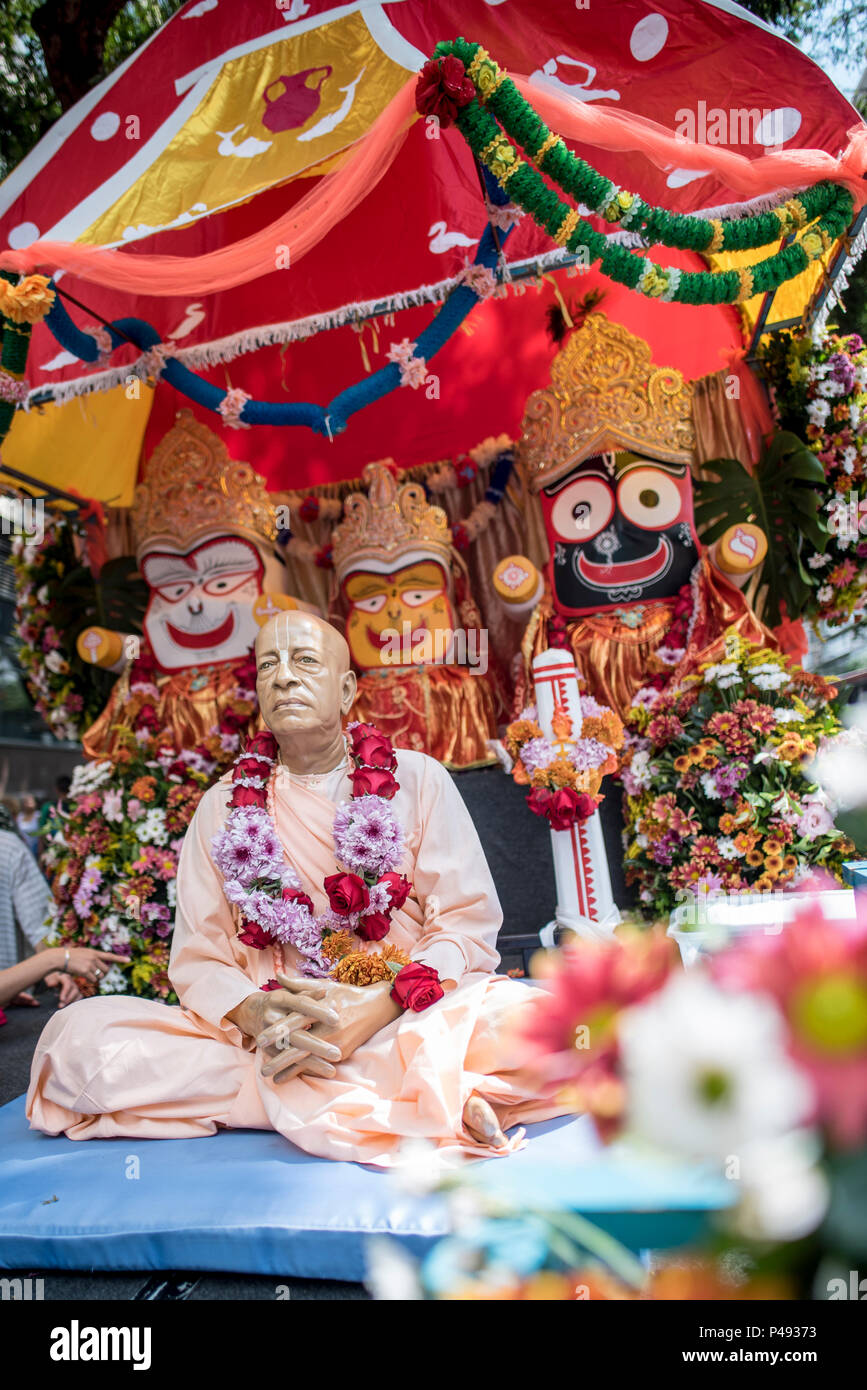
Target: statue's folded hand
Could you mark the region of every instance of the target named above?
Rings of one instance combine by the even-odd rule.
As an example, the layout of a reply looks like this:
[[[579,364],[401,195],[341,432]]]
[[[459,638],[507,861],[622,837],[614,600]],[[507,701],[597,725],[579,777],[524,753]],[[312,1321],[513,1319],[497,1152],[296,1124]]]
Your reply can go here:
[[[283,1071],[293,1063],[312,1054],[325,1065],[329,1059],[339,1060],[339,1050],[309,1032],[315,1023],[328,1030],[339,1023],[338,1013],[327,1003],[320,1002],[325,993],[325,987],[319,982],[286,979],[282,989],[270,991],[256,991],[225,1016],[253,1041],[264,1057],[263,1076],[271,1076]]]
[[[305,1032],[302,1047],[307,1050],[307,1055],[301,1055],[285,1070],[280,1066],[281,1075],[277,1079],[281,1082],[299,1074],[307,1074],[330,1077],[335,1075],[334,1062],[347,1060],[355,1051],[383,1028],[400,1016],[402,1009],[391,997],[391,985],[388,981],[360,988],[331,981],[320,982],[323,993],[323,1003],[337,1018],[337,1023],[323,1022]],[[285,987],[292,981],[278,973],[278,978]],[[312,1043],[324,1044],[330,1049],[326,1053]],[[268,1071],[263,1067],[263,1075],[276,1073],[277,1067]],[[284,1066],[287,1054],[282,1054]]]

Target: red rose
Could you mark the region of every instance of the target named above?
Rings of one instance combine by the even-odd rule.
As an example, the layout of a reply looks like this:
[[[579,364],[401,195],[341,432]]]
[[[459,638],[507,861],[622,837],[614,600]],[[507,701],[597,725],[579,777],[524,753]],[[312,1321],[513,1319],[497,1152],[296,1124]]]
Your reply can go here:
[[[272,760],[276,757],[277,745],[273,735],[267,731],[260,731],[250,739],[245,748],[245,755],[252,757],[261,757]]]
[[[244,922],[242,931],[240,931],[238,939],[244,944],[262,950],[272,946],[273,942],[270,936],[257,924],[253,922]]]
[[[254,756],[246,755],[237,762],[233,776],[236,780],[244,777],[265,779],[269,775],[270,769],[269,764]]]
[[[233,808],[254,806],[263,808],[266,804],[266,797],[264,789],[260,790],[253,788],[238,785],[233,787],[229,805]]]
[[[413,962],[402,967],[396,977],[390,994],[402,1007],[421,1012],[445,995],[436,971],[430,967],[419,962]]]
[[[418,78],[415,95],[417,109],[421,115],[436,115],[442,128],[448,128],[455,120],[459,110],[473,100],[475,91],[472,81],[467,77],[463,63],[453,55],[443,59],[431,59],[426,62]]]
[[[459,107],[467,106],[473,99],[475,95],[475,89],[471,79],[467,75],[465,67],[462,61],[454,55],[448,55],[441,60],[441,83],[442,87],[449,97],[453,99]]]
[[[541,788],[534,788],[527,798],[527,804],[533,813],[539,816],[545,816],[548,803],[551,797],[551,793],[547,789]]]
[[[279,983],[280,982],[273,978],[265,982],[260,988],[261,991],[266,992],[270,992],[281,988]]]
[[[387,935],[390,929],[390,916],[386,913],[374,912],[363,915],[356,924],[355,931],[361,938],[367,941],[379,941]]]
[[[395,872],[390,872],[380,877],[379,884],[385,885],[389,893],[390,905],[391,909],[398,909],[404,904],[411,890],[411,883],[406,877]]]
[[[369,891],[362,878],[355,874],[345,872],[332,875],[324,880],[324,887],[329,899],[330,906],[335,913],[345,916],[360,912],[369,905]]]
[[[309,896],[302,891],[289,886],[285,886],[282,891],[282,900],[290,902],[295,902],[302,906],[307,907],[312,914],[314,910],[313,903]]]
[[[560,788],[552,793],[545,812],[552,829],[565,830],[587,817],[595,807],[593,799],[570,788]]]
[[[369,794],[377,795],[390,800],[399,788],[399,784],[390,771],[384,769],[363,767],[354,771],[350,776],[353,786],[353,796],[359,796]]]
[[[160,720],[153,705],[149,703],[147,703],[141,707],[136,718],[136,725],[140,728],[155,728],[160,726]]]
[[[393,748],[389,740],[377,730],[369,726],[361,725],[351,731],[353,756],[362,764],[392,770],[396,765],[396,759]]]

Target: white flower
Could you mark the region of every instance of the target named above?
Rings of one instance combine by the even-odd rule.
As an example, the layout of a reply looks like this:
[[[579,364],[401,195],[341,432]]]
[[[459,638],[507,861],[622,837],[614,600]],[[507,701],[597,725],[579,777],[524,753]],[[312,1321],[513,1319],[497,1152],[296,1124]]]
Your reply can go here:
[[[810,422],[821,427],[827,419],[831,409],[829,401],[820,397],[810,402],[807,407],[807,412]]]
[[[723,1160],[742,1153],[745,1144],[786,1133],[802,1122],[811,1102],[810,1086],[786,1055],[784,1023],[775,1005],[765,996],[724,991],[696,972],[673,977],[659,993],[624,1015],[620,1028],[629,1123],[636,1134],[655,1145],[691,1156]]]
[[[167,897],[168,905],[173,908],[176,906],[176,879],[169,879],[166,884]]]
[[[787,672],[776,667],[773,671],[758,675],[753,674],[752,678],[754,683],[759,689],[768,691],[777,690],[786,684],[789,678]]]
[[[820,587],[817,591],[817,597],[820,603],[825,603],[830,602],[834,594],[834,588],[830,585],[827,584]]]
[[[105,760],[84,764],[80,764],[74,769],[69,793],[70,797],[75,797],[94,790],[101,786],[113,776],[113,764],[109,761]]]
[[[842,459],[842,464],[845,472],[850,475],[854,472],[854,467],[858,456],[856,448],[852,446],[849,446],[843,450]]]
[[[731,684],[731,676],[738,680],[739,667],[737,662],[724,662],[709,666],[704,675],[704,683],[719,683],[723,680],[727,680]]]
[[[712,773],[708,772],[702,775],[700,779],[702,787],[708,797],[715,799],[720,798],[720,793],[715,779]]]
[[[824,1217],[829,1202],[829,1183],[817,1163],[819,1156],[819,1146],[815,1136],[806,1131],[794,1131],[789,1134],[748,1143],[740,1155],[741,1200],[734,1214],[735,1229],[744,1237],[761,1241],[792,1241],[804,1238],[817,1228]]]
[[[152,808],[146,812],[144,820],[137,825],[136,830],[139,840],[145,843],[152,843],[158,845],[163,845],[167,842],[168,836],[165,824],[165,813],[159,808]]]
[[[125,993],[127,989],[127,979],[122,969],[117,965],[112,965],[100,981],[99,989],[101,994]]]
[[[778,723],[788,723],[803,722],[805,716],[801,711],[784,706],[780,707],[773,707],[772,712],[775,718]]]
[[[365,1286],[374,1300],[382,1301],[417,1301],[424,1298],[415,1262],[404,1250],[397,1240],[391,1237],[378,1235],[369,1237],[365,1245],[366,1267]]]
[[[736,845],[734,839],[730,837],[720,837],[717,841],[717,852],[724,858],[729,860],[737,858],[743,857],[744,851],[739,849]]]
[[[812,569],[820,569],[830,563],[830,556],[825,554],[816,553],[808,557],[807,562],[808,567]]]

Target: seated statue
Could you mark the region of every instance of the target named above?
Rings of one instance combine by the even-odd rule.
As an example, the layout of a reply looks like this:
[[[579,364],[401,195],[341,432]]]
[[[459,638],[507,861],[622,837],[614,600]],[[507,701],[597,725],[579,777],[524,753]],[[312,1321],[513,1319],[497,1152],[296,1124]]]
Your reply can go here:
[[[431,756],[398,750],[368,725],[342,726],[357,691],[347,645],[334,627],[298,610],[278,613],[261,628],[256,641],[257,693],[266,731],[256,735],[233,769],[204,794],[184,839],[177,876],[177,911],[169,974],[181,1006],[121,996],[94,997],[50,1019],[35,1053],[26,1113],[35,1129],[76,1139],[118,1136],[170,1138],[213,1135],[219,1127],[274,1129],[310,1154],[388,1167],[405,1138],[431,1140],[443,1150],[476,1157],[510,1153],[522,1140],[503,1133],[517,1124],[567,1112],[562,1102],[540,1099],[509,1035],[518,1011],[533,1008],[537,995],[519,982],[495,974],[500,909],[475,828],[449,774]]]

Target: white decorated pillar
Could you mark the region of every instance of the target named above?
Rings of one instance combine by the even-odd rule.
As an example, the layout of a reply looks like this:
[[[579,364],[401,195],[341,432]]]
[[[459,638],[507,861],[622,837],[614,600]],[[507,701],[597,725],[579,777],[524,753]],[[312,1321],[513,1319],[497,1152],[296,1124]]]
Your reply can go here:
[[[557,901],[556,925],[588,938],[608,939],[621,919],[613,898],[599,810],[567,830],[551,830]],[[580,738],[582,721],[577,667],[571,653],[563,649],[551,648],[533,658],[533,674],[538,722],[546,739],[558,743],[552,725],[555,708],[560,706],[572,721],[572,736],[562,741],[568,744]]]

